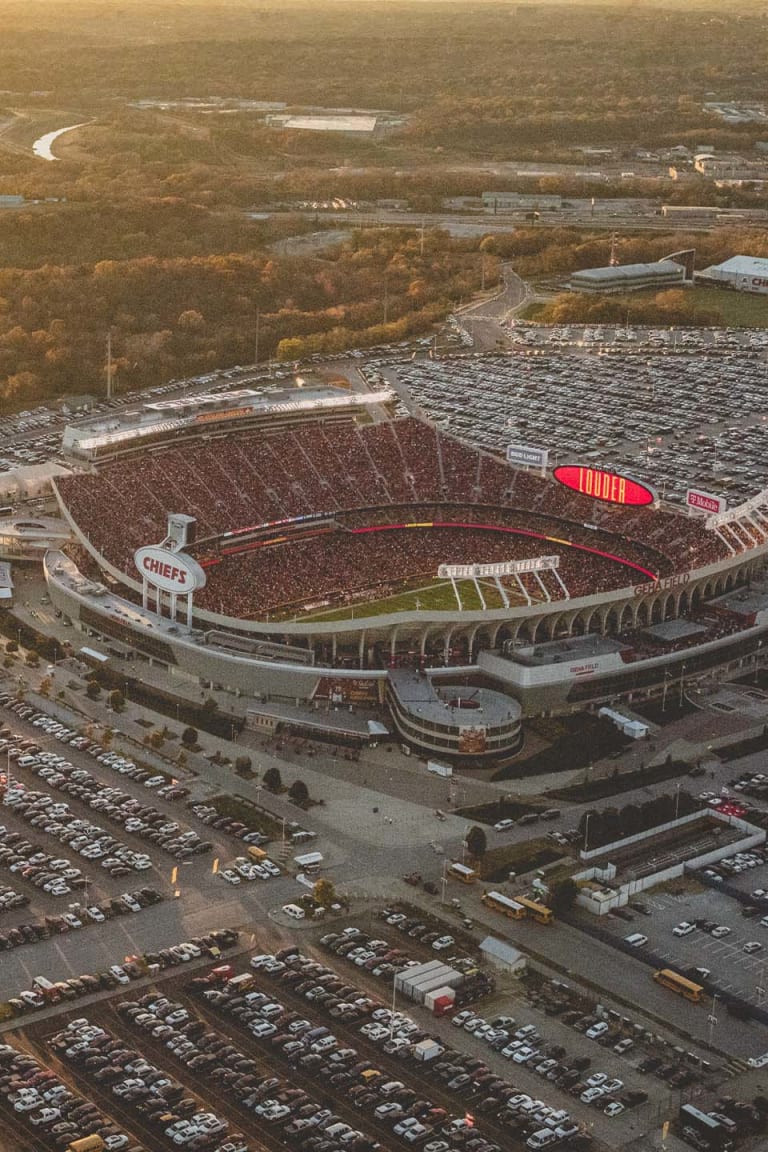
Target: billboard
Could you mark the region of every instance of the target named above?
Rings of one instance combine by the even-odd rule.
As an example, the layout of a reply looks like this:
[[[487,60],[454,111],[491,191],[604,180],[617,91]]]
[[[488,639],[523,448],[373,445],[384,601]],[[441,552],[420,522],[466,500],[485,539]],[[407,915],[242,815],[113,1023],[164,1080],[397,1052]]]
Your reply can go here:
[[[178,595],[186,595],[206,585],[206,575],[198,563],[189,556],[181,552],[173,552],[158,546],[145,546],[137,550],[134,555],[134,561],[142,579],[159,590]]]
[[[506,458],[508,463],[515,465],[545,469],[548,462],[548,450],[525,445],[509,444],[506,450]]]
[[[499,563],[458,565],[443,564],[438,567],[438,578],[449,579],[473,579],[485,577],[497,577],[549,570],[559,568],[560,556],[554,555]]]
[[[727,502],[724,497],[711,494],[695,489],[687,489],[685,503],[690,510],[700,511],[710,514],[716,514],[725,511]]]
[[[657,493],[650,486],[620,474],[589,467],[574,465],[564,465],[556,468],[553,473],[554,478],[566,487],[590,497],[604,502],[628,506],[644,506],[654,503],[657,499]]]

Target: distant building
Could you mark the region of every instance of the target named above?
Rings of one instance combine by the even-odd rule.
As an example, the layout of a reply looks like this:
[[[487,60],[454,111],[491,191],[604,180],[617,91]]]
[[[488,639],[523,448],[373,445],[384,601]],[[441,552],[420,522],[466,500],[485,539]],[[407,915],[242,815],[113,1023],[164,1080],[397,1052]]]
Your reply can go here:
[[[736,155],[728,155],[716,156],[709,153],[697,154],[694,160],[694,168],[697,173],[709,179],[738,183],[742,183],[746,181],[762,181],[768,179],[768,165],[763,161],[752,161]]]
[[[670,260],[663,260],[655,263],[643,263],[586,269],[573,273],[569,281],[569,290],[584,293],[621,293],[654,287],[666,287],[683,284],[685,279],[685,267]]]
[[[738,255],[718,265],[710,266],[695,274],[695,282],[707,285],[730,288],[736,291],[758,294],[768,294],[768,259]]]
[[[528,210],[559,210],[562,206],[562,197],[558,195],[523,194],[515,192],[482,192],[483,207],[485,211],[495,214],[502,212]]]
[[[0,195],[0,209],[5,208],[16,208],[24,205],[25,199],[23,195]]]
[[[270,126],[284,130],[292,130],[322,132],[331,132],[352,135],[372,135],[377,129],[377,117],[373,116],[352,115],[348,116],[332,116],[290,115],[288,116],[268,116],[267,121]]]

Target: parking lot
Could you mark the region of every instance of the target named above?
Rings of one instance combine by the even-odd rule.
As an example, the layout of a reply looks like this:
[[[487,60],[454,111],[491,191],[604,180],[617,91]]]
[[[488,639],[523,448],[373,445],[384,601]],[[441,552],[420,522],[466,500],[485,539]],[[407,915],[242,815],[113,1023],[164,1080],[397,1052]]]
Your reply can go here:
[[[601,467],[627,470],[653,483],[667,500],[682,502],[689,484],[720,493],[736,503],[768,483],[765,335],[759,332],[720,339],[716,334],[665,330],[633,332],[630,339],[621,328],[601,332],[615,350],[611,352],[581,329],[542,333],[535,329],[521,330],[535,354],[517,353],[365,367],[370,373],[382,369],[426,416],[461,438],[489,451],[504,452],[508,443],[523,443],[550,449],[550,464],[590,460]]]
[[[648,908],[650,915],[634,914],[635,924],[610,917],[604,918],[603,925],[620,938],[637,932],[648,939],[647,947],[667,959],[670,966],[696,979],[695,969],[704,969],[721,990],[733,992],[758,1003],[766,1002],[765,970],[768,959],[768,926],[762,924],[760,916],[745,918],[742,914],[742,905],[716,889],[687,890],[682,894],[657,893],[643,894],[640,903]],[[761,880],[768,883],[768,865],[750,872],[752,887],[758,887]],[[683,935],[675,935],[672,930],[684,923],[695,925],[693,930]],[[744,946],[755,942],[761,946],[753,952],[744,952]],[[728,929],[727,934],[712,936],[711,932],[719,927]]]

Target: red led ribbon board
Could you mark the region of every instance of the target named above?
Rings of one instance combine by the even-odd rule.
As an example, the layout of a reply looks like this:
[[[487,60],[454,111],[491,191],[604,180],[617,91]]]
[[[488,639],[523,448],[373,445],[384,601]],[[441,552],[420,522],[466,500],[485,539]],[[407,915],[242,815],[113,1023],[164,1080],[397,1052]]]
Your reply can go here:
[[[653,489],[639,482],[619,474],[589,467],[573,465],[564,465],[556,468],[553,473],[555,479],[566,487],[592,498],[610,503],[628,506],[644,506],[653,503],[657,497]]]

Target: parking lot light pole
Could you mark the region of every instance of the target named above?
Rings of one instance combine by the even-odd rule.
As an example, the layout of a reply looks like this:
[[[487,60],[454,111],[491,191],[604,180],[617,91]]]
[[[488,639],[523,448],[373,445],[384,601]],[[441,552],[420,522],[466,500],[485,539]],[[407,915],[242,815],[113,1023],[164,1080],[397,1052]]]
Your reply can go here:
[[[714,1026],[718,1023],[718,1019],[715,1013],[716,1003],[718,998],[717,994],[713,994],[711,1010],[708,1016],[708,1044],[710,1048],[712,1047]]]
[[[585,816],[585,821],[584,842],[583,851],[586,852],[588,851],[588,838],[589,824],[591,813],[587,812]]]

